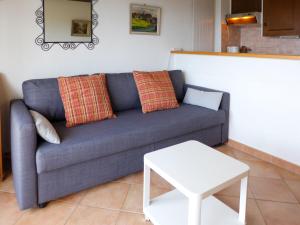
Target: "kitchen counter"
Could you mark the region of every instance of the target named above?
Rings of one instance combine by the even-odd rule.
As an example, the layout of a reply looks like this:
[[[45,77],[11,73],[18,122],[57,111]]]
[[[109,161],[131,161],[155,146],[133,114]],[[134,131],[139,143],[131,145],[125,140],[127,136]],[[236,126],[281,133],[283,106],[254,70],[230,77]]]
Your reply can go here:
[[[300,55],[291,55],[273,54],[268,54],[250,53],[236,53],[218,52],[206,52],[198,51],[200,52],[192,51],[174,51],[170,52],[173,54],[177,54],[196,55],[202,55],[221,56],[240,57],[264,58],[277,59],[297,60],[300,60]]]

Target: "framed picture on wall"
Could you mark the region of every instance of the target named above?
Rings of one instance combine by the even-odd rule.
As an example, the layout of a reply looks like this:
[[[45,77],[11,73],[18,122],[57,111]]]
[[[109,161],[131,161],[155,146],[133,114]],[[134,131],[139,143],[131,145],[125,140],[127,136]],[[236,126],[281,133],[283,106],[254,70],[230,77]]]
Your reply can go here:
[[[73,20],[72,22],[71,35],[74,36],[83,37],[87,37],[91,36],[91,21],[87,20]]]
[[[159,7],[145,5],[135,4],[131,4],[130,7],[130,33],[132,34],[153,35],[160,35],[161,15],[161,8]]]

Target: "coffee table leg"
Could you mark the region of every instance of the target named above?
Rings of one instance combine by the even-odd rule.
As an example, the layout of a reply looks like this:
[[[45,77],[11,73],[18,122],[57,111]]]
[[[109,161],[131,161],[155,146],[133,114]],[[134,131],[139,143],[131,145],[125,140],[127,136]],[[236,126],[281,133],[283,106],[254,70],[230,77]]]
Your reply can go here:
[[[239,217],[239,221],[244,224],[246,224],[246,215],[247,197],[247,193],[248,181],[248,177],[246,177],[241,180],[240,196],[240,200]]]
[[[201,225],[201,199],[194,198],[190,198],[189,201],[189,210],[188,221],[188,225]]]
[[[144,209],[149,206],[150,202],[150,169],[145,163],[144,166],[144,183],[143,200],[143,207]],[[145,219],[148,220],[150,219],[145,215]]]

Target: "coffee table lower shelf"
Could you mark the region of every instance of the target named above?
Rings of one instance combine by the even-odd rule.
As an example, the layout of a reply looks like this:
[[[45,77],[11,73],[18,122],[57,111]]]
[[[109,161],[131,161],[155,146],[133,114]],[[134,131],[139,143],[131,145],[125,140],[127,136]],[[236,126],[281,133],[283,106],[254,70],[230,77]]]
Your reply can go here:
[[[188,225],[188,199],[182,194],[178,191],[174,190],[151,200],[150,206],[146,207],[144,210],[146,217],[155,225]],[[233,210],[224,204],[224,203],[212,196],[211,196],[203,200],[201,213],[202,217],[201,221],[201,225],[243,225],[238,219],[238,213]]]

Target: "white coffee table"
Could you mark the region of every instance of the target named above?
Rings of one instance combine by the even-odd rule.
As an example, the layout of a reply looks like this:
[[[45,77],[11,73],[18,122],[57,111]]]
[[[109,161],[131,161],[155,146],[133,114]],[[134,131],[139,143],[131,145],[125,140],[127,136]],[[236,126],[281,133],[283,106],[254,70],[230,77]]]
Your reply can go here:
[[[155,225],[240,225],[245,224],[247,193],[247,186],[249,167],[245,164],[196,141],[190,141],[173,146],[148,154],[144,155],[144,184],[143,209],[146,219],[151,221]],[[212,195],[233,184],[238,181],[241,181],[240,209],[239,214],[214,197]],[[175,190],[162,195],[150,201],[150,171],[151,169],[158,174],[176,188]]]

